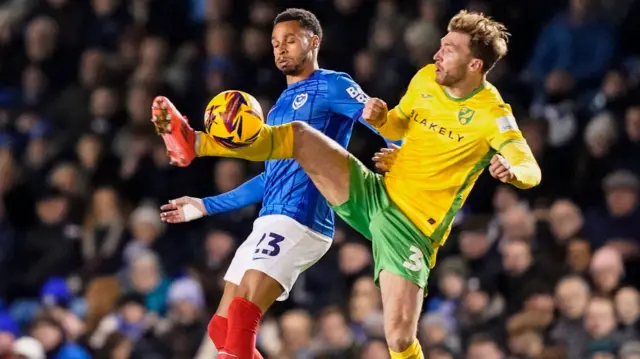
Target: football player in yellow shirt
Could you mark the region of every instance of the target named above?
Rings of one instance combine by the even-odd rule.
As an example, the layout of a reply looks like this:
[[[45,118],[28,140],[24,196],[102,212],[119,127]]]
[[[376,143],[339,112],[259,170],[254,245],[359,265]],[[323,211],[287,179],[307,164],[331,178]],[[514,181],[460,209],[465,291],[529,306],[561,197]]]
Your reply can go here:
[[[507,34],[504,26],[481,14],[462,11],[450,21],[447,35],[441,40],[441,47],[434,57],[435,64],[427,65],[415,75],[399,105],[389,111],[382,100],[373,98],[368,101],[363,111],[363,118],[375,127],[388,139],[405,141],[388,173],[383,177],[370,171],[338,144],[305,123],[295,122],[279,126],[264,125],[258,138],[252,145],[239,149],[226,149],[206,134],[198,133],[196,140],[197,156],[217,156],[243,158],[254,161],[288,158],[294,158],[341,217],[371,241],[375,260],[375,277],[382,291],[385,334],[392,358],[416,359],[425,358],[415,335],[429,273],[434,264],[437,251],[447,238],[454,216],[461,207],[482,171],[488,166],[493,177],[522,189],[534,187],[541,181],[541,172],[511,113],[510,106],[504,103],[497,90],[485,80],[486,74],[507,51]]]

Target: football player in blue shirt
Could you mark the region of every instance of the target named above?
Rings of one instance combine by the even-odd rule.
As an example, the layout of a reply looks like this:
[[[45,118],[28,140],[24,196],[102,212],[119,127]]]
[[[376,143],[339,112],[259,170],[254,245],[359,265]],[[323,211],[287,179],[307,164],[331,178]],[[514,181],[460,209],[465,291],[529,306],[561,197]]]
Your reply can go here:
[[[208,333],[223,358],[262,358],[255,348],[257,325],[264,312],[277,300],[285,300],[300,274],[320,259],[329,249],[334,231],[334,213],[305,172],[295,160],[266,161],[264,172],[228,193],[202,199],[187,197],[174,200],[162,207],[162,219],[169,223],[187,222],[204,216],[234,210],[262,201],[263,205],[249,237],[238,249],[225,276],[225,290],[217,311],[209,324]],[[317,58],[322,36],[321,26],[314,14],[303,9],[288,9],[276,17],[272,34],[272,44],[276,65],[286,76],[288,86],[269,112],[266,122],[272,126],[295,121],[303,121],[322,132],[344,147],[348,145],[354,123],[362,120],[361,115],[368,97],[347,74],[318,68]],[[172,162],[182,166],[188,165],[196,156],[207,156],[207,144],[212,140],[206,133],[195,133],[171,103],[163,96],[154,101],[154,123],[165,140]],[[166,132],[167,123],[173,131]],[[162,117],[165,112],[172,116]]]

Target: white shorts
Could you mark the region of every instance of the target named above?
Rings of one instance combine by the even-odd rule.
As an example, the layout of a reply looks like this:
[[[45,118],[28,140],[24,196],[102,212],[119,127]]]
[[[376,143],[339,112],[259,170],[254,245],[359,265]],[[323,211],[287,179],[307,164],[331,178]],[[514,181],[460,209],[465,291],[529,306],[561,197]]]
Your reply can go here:
[[[257,218],[254,223],[253,231],[245,241],[237,250],[233,259],[225,275],[224,280],[239,286],[244,275],[247,270],[257,270],[266,274],[280,283],[283,289],[283,294],[276,300],[283,301],[287,299],[292,288],[301,273],[317,262],[329,249],[332,241],[330,237],[316,232],[301,224],[289,217],[282,215],[269,215]]]

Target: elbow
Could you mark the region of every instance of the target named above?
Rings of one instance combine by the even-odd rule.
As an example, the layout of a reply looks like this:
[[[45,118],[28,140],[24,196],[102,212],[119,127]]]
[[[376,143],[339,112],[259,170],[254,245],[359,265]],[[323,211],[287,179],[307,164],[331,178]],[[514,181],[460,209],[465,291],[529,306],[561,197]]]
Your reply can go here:
[[[535,165],[529,172],[529,174],[524,181],[518,181],[518,185],[517,187],[521,189],[530,189],[537,186],[541,183],[542,177],[541,171],[539,167]]]

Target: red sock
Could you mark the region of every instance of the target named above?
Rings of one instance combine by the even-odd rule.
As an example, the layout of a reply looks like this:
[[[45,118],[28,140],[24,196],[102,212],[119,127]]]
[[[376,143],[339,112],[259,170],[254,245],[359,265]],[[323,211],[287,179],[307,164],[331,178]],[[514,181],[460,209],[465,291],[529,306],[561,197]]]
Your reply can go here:
[[[255,348],[256,344],[256,336],[260,320],[262,316],[262,311],[253,303],[241,297],[236,297],[230,304],[228,312],[228,318],[229,322],[226,342],[224,346],[224,351],[232,355],[232,358],[245,359],[260,359],[262,358]]]
[[[223,317],[216,314],[211,319],[208,325],[208,335],[214,344],[218,352],[224,347],[226,341],[228,328],[228,319]]]

